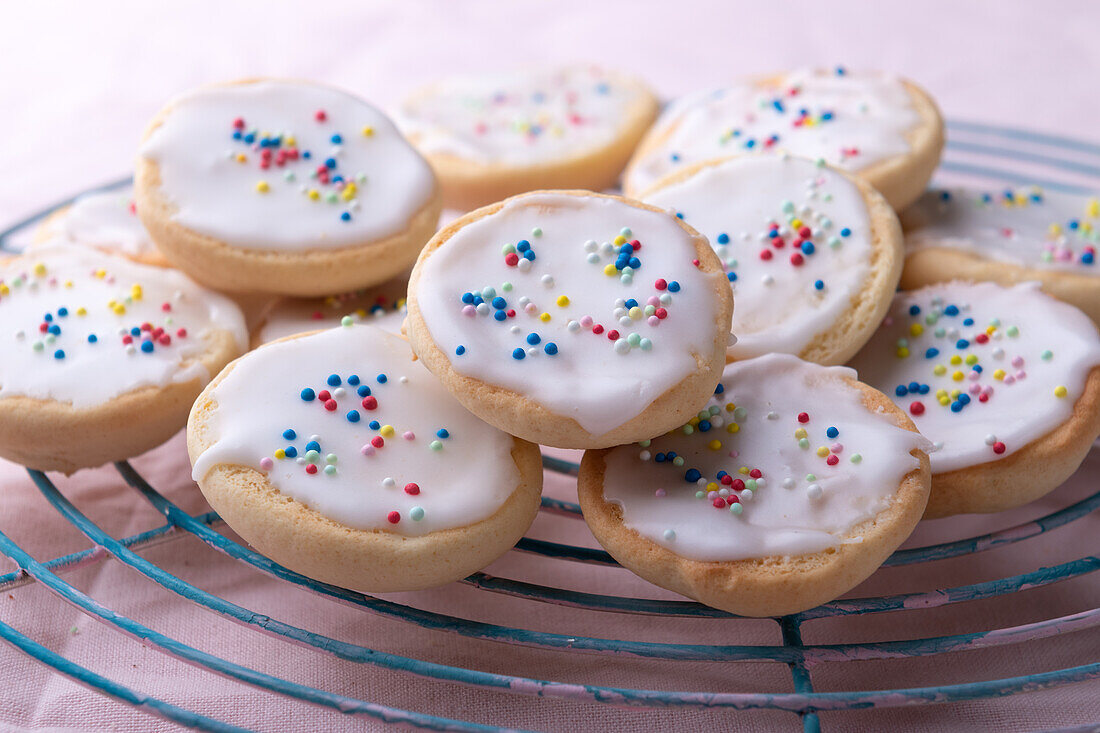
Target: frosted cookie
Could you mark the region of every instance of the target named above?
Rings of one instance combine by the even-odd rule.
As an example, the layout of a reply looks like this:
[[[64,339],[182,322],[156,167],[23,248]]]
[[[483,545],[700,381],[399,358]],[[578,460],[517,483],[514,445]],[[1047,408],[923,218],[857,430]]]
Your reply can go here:
[[[589,66],[520,71],[448,80],[418,92],[403,103],[402,126],[411,141],[426,155],[439,176],[447,207],[469,210],[529,190],[572,188],[599,190],[613,187],[634,148],[657,115],[658,105],[652,93],[641,83]]]
[[[363,291],[316,299],[304,299],[286,298],[276,301],[263,316],[253,339],[253,347],[284,337],[316,330],[330,328],[346,323],[369,323],[391,333],[401,333],[406,313],[406,304],[407,277],[399,277],[385,284]]]
[[[151,122],[139,151],[135,191],[139,215],[159,248],[172,263],[206,285],[231,292],[250,291],[299,296],[315,296],[353,290],[386,281],[410,267],[422,246],[436,229],[442,202],[431,168],[382,113],[360,99],[333,88],[304,82],[261,80],[205,87],[172,99]]]
[[[241,537],[273,560],[314,579],[365,592],[416,590],[458,580],[483,567],[511,548],[530,525],[538,511],[542,484],[541,458],[538,447],[494,429],[467,412],[413,356],[405,339],[370,326],[350,325],[267,344],[229,365],[197,399],[188,424],[188,445],[194,477],[210,504]]]
[[[465,406],[491,424],[533,442],[564,448],[605,447],[653,436],[682,423],[709,394],[720,377],[729,336],[732,299],[721,265],[706,239],[671,214],[639,202],[585,191],[530,192],[472,212],[440,231],[424,249],[410,279],[406,328],[415,353]]]
[[[840,364],[848,360],[871,336],[889,306],[901,272],[903,245],[897,218],[885,200],[865,182],[805,159],[786,156],[752,155],[694,164],[674,174],[641,196],[646,202],[669,209],[707,237],[723,265],[736,302],[732,328],[738,340],[727,352],[731,359],[745,359],[769,353],[790,353],[821,364]]]
[[[1100,343],[1095,326],[1083,313],[1042,293],[1035,282],[1006,288],[990,283],[955,282],[899,293],[884,324],[852,363],[864,381],[888,394],[911,415],[918,429],[935,445],[930,454],[933,479],[926,519],[967,512],[993,512],[1025,504],[1053,490],[1077,469],[1100,432]]]
[[[249,345],[243,317],[235,303],[200,287],[175,270],[150,266],[65,243],[42,246],[24,256],[0,264],[0,456],[33,468],[66,472],[132,457],[161,444],[184,426],[191,404],[208,380]]]
[[[774,616],[798,612],[832,600],[867,578],[908,536],[921,517],[930,490],[926,442],[886,396],[855,380],[854,371],[841,367],[822,367],[788,355],[774,354],[728,365],[715,394],[685,426],[651,441],[584,453],[578,478],[579,496],[584,518],[598,541],[621,564],[652,583],[732,613],[751,616]]]
[[[168,265],[167,261],[156,248],[137,216],[132,187],[128,186],[122,189],[86,194],[78,198],[46,219],[35,232],[34,245],[60,240],[110,253],[120,254],[140,262],[161,266]]]
[[[811,159],[821,158],[830,164],[859,175],[881,193],[899,211],[919,197],[937,165],[944,141],[943,124],[933,100],[913,83],[888,74],[872,72],[852,73],[838,68],[834,71],[800,70],[763,79],[743,80],[725,88],[684,97],[670,105],[639,145],[624,175],[624,191],[634,196],[676,170],[707,159],[764,150],[780,150]]]
[[[1004,190],[997,194],[959,188],[929,191],[901,215],[906,234],[907,257],[901,283],[907,290],[954,279],[996,282],[1005,285],[1031,281],[1041,282],[1043,291],[1076,306],[1100,325],[1100,265],[1097,261],[1097,249],[1100,245],[1100,200],[1096,197],[1047,192],[1037,187]]]

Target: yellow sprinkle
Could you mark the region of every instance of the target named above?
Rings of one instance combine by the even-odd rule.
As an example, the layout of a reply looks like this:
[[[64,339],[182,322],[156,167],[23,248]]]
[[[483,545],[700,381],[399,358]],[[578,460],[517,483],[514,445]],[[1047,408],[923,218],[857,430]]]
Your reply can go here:
[[[116,303],[112,308],[113,312],[118,315],[122,315],[125,314],[126,310],[125,306],[120,303]]]
[[[135,300],[141,300],[143,295],[143,288],[138,284],[134,284],[131,289],[131,297]]]
[[[735,423],[731,423],[727,425],[726,429],[728,433],[737,433],[740,429],[739,424]]]
[[[966,364],[972,366],[978,362],[978,357],[973,354],[967,356],[965,360]]]
[[[379,432],[384,437],[391,437],[394,435],[395,431],[392,425],[387,425],[382,426]]]
[[[1068,391],[1065,386],[1060,385],[1055,388],[1054,392],[1055,396],[1059,398],[1063,398],[1067,395]]]
[[[79,307],[76,311],[77,316],[83,316],[87,314],[87,310],[83,307]]]
[[[363,127],[361,131],[363,136],[368,137],[372,137],[374,134],[374,128],[369,125]]]
[[[731,412],[735,410],[736,408],[735,404],[731,402],[732,403],[726,403],[725,408],[726,412]]]
[[[714,482],[710,482],[706,484],[706,491],[716,491],[719,489],[719,485]]]
[[[1096,199],[1090,199],[1087,204],[1086,213],[1088,217],[1095,218],[1100,217],[1100,200]]]
[[[269,191],[269,185],[266,181],[260,180],[262,181],[257,182],[255,188],[257,192],[261,193],[265,193]]]
[[[801,228],[802,224],[802,220],[796,218],[796,219],[792,220],[791,224],[792,228],[797,229]]]
[[[909,329],[910,334],[915,337],[920,336],[923,332],[923,326],[919,323],[912,323]]]
[[[829,454],[829,450],[826,446],[821,446],[817,448],[816,453],[819,457],[824,457]]]
[[[551,316],[548,312],[544,312],[540,314],[539,319],[544,322],[548,322],[551,320]]]
[[[341,198],[345,201],[349,201],[353,199],[355,195],[355,191],[351,186],[345,188],[341,194]]]
[[[1048,229],[1051,236],[1056,236],[1060,235],[1062,230],[1060,225],[1056,224],[1051,224]]]
[[[103,279],[106,275],[106,271],[103,269],[97,269],[94,274],[97,279]]]
[[[556,303],[559,307],[565,307],[569,305],[570,301],[568,297],[564,295],[562,295],[557,298]]]
[[[44,263],[39,263],[34,266],[33,270],[35,275],[39,276],[43,276],[47,273],[47,269]]]
[[[939,403],[944,406],[949,405],[951,400],[948,396],[944,395],[937,398]]]
[[[722,444],[719,440],[715,439],[708,442],[708,448],[716,451],[722,448]]]
[[[808,435],[806,430],[802,428],[798,428],[795,432],[794,436],[798,439],[804,438]]]
[[[698,425],[700,421],[700,418],[696,416],[696,417],[691,418],[688,422],[688,424],[694,427]]]
[[[0,296],[5,296],[9,294],[10,290],[8,286],[0,281]]]
[[[933,370],[934,374],[938,376],[941,376],[946,373],[946,367],[943,365],[936,365]]]
[[[897,358],[905,358],[909,356],[910,352],[907,347],[898,347],[896,351]]]
[[[745,475],[749,473],[749,469],[745,466],[741,466],[738,470],[739,473]]]
[[[996,326],[991,325],[986,328],[986,334],[989,335],[993,335],[996,330]]]
[[[617,269],[613,263],[608,263],[610,264],[606,265],[603,271],[605,275],[612,276],[617,273]]]
[[[284,139],[284,143],[288,146],[292,146],[290,147],[296,146],[296,138],[293,136],[288,136]]]
[[[312,200],[319,200],[320,196],[319,192],[315,189],[309,189],[307,196]]]
[[[241,163],[245,163],[247,161],[247,157],[244,153],[239,153],[236,157],[237,162]]]
[[[1003,380],[1006,375],[1005,371],[1002,369],[996,369],[993,374],[993,378],[998,381]]]
[[[616,245],[621,245],[627,242],[627,239],[621,234],[616,236],[613,242]]]
[[[961,390],[957,389],[955,389],[950,392],[950,396],[952,400],[954,400],[958,398],[961,393]]]
[[[953,365],[958,365],[962,363],[962,357],[956,354],[952,356],[949,361]]]
[[[68,289],[72,288],[74,284],[72,280],[66,280],[64,284],[64,287]]]
[[[959,381],[963,380],[965,376],[962,371],[956,370],[952,375],[952,379],[955,381]]]
[[[643,310],[639,307],[636,306],[631,308],[628,312],[629,317],[634,320],[639,320],[643,315]]]
[[[286,454],[285,455],[285,450],[280,448],[274,452],[274,457],[278,459],[284,459]]]

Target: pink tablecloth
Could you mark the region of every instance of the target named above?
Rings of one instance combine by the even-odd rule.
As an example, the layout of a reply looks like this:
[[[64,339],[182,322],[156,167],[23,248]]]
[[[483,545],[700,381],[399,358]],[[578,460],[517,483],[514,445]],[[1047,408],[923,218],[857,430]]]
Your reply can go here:
[[[1097,104],[1091,87],[1100,58],[1095,36],[1100,11],[1091,3],[1032,4],[933,2],[895,6],[849,2],[779,4],[559,2],[337,3],[20,4],[6,8],[0,28],[0,162],[0,223],[76,190],[125,174],[145,120],[168,95],[204,81],[263,74],[309,77],[341,84],[389,106],[408,88],[444,72],[485,70],[531,63],[591,60],[639,73],[667,96],[744,74],[814,63],[887,68],[912,76],[933,92],[948,117],[992,121],[1096,139]],[[645,730],[713,726],[755,730],[798,725],[790,713],[634,709],[489,693],[344,662],[271,639],[203,612],[110,560],[65,575],[68,580],[119,612],[206,651],[297,682],[376,702],[428,713],[528,728]],[[330,636],[431,661],[560,681],[662,689],[790,691],[790,674],[782,665],[657,662],[521,649],[420,630],[321,600],[227,560],[192,539],[180,538],[142,551],[151,561],[247,608]],[[243,726],[264,729],[336,729],[364,723],[222,680],[159,654],[88,619],[40,587],[31,584],[0,595],[0,619],[49,647],[140,691]],[[686,622],[610,616],[514,600],[458,585],[394,599],[463,617],[567,634],[695,643],[780,643],[774,622]],[[823,665],[813,672],[819,690],[911,687],[1030,674],[1100,659],[1100,634],[1089,630],[1024,644],[917,659]],[[1098,582],[1089,576],[1001,599],[852,620],[821,620],[805,625],[807,643],[835,643],[942,635],[1016,626],[1100,607]],[[822,715],[825,729],[1025,730],[1100,721],[1100,685],[1088,684],[999,700]],[[0,645],[0,728],[159,730],[172,727],[85,690]],[[1095,552],[1100,515],[1025,542],[957,560],[882,571],[853,593],[860,596],[942,588],[1025,572]],[[49,508],[20,468],[0,462],[0,529],[42,559],[88,547],[88,542]],[[60,482],[66,496],[117,537],[153,527],[160,518],[106,468]],[[600,593],[671,598],[620,570],[594,569],[513,553],[488,570],[493,574]],[[1048,498],[1008,516],[943,520],[921,526],[914,545],[973,534],[1046,513],[1096,489],[1100,458],[1096,451],[1076,479]],[[189,477],[180,436],[135,463],[158,488],[191,512],[207,509]],[[593,544],[582,522],[560,517],[539,517],[533,536],[580,544]],[[551,475],[546,493],[571,499],[571,482]]]

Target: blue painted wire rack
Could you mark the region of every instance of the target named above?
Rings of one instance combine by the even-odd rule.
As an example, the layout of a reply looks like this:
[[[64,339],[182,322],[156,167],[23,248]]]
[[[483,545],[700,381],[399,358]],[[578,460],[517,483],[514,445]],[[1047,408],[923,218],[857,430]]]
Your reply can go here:
[[[1100,569],[1100,556],[1086,555],[1060,564],[989,581],[931,591],[838,600],[799,614],[774,619],[780,630],[782,645],[687,644],[567,635],[504,626],[451,616],[313,581],[280,566],[215,530],[221,521],[214,513],[190,515],[151,485],[128,463],[115,464],[121,480],[165,518],[165,524],[133,536],[114,538],[73,505],[46,474],[29,469],[29,477],[47,505],[67,520],[93,544],[90,549],[45,561],[37,559],[0,531],[0,549],[19,569],[0,577],[0,591],[36,582],[86,614],[164,654],[256,688],[256,710],[261,711],[265,694],[273,694],[377,721],[438,730],[500,730],[492,726],[391,707],[322,690],[240,665],[162,634],[108,608],[61,578],[63,572],[112,557],[178,597],[179,605],[191,604],[266,634],[340,659],[450,684],[533,697],[551,697],[624,707],[787,710],[806,732],[821,730],[820,712],[955,702],[1004,696],[1100,679],[1100,662],[1023,675],[911,689],[814,691],[814,665],[874,659],[910,658],[1027,642],[1100,626],[1100,607],[1011,627],[925,638],[827,645],[804,644],[800,627],[813,619],[927,609],[1005,596],[1023,590],[1078,578]],[[145,559],[138,551],[150,544],[193,535],[214,550],[249,565],[279,582],[289,583],[380,617],[401,621],[420,629],[559,653],[612,653],[626,665],[633,658],[664,661],[771,662],[789,666],[793,692],[715,692],[633,689],[513,676],[403,656],[340,640],[262,615],[204,590]],[[941,170],[944,177],[996,185],[1034,183],[1058,190],[1100,190],[1100,145],[1017,129],[962,121],[949,123],[950,142]],[[463,581],[470,587],[530,602],[612,614],[658,616],[704,624],[732,616],[687,600],[657,600],[588,593],[477,573]],[[144,694],[65,658],[0,620],[0,638],[34,660],[110,698],[186,726],[213,731],[242,730],[236,726]],[[1083,518],[1100,508],[1100,489],[1037,520],[985,534],[896,552],[885,565],[908,566],[964,556],[1028,540]],[[524,537],[515,549],[555,561],[614,566],[616,561],[601,550]],[[62,205],[65,201],[35,214],[0,233],[0,249]],[[577,504],[544,497],[542,512],[578,518]],[[545,470],[575,477],[577,464],[544,455]],[[126,179],[103,188],[123,186]]]

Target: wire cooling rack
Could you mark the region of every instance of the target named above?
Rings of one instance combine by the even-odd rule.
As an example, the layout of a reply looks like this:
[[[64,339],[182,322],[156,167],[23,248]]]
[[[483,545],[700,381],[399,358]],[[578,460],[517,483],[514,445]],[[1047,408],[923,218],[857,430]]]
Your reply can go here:
[[[481,622],[319,583],[285,569],[217,530],[222,522],[214,513],[189,514],[146,480],[132,465],[116,463],[119,479],[165,518],[163,525],[122,538],[112,536],[73,504],[47,474],[27,470],[44,503],[40,511],[56,511],[89,540],[92,548],[42,561],[0,531],[0,548],[19,568],[0,577],[0,590],[9,591],[36,583],[114,631],[140,639],[146,647],[254,688],[250,701],[259,719],[270,694],[331,709],[347,715],[436,730],[499,730],[487,725],[378,704],[313,687],[239,664],[164,634],[110,608],[62,578],[65,572],[111,559],[145,576],[173,598],[176,610],[194,606],[290,644],[287,653],[301,654],[305,665],[329,657],[479,691],[628,707],[786,711],[806,731],[821,730],[821,712],[933,704],[1002,697],[1100,679],[1100,661],[1034,673],[973,679],[931,688],[814,690],[819,668],[879,659],[909,660],[952,652],[1012,645],[1033,645],[1045,638],[1100,627],[1100,608],[967,633],[839,644],[807,644],[802,639],[803,624],[814,620],[899,612],[918,614],[931,609],[996,598],[1081,577],[1100,569],[1100,557],[1088,554],[1060,564],[951,588],[838,600],[799,614],[774,619],[782,644],[710,644],[631,640],[547,632]],[[678,662],[771,662],[789,667],[789,692],[715,692],[626,688],[505,674],[392,653],[345,641],[264,615],[201,588],[142,556],[141,548],[192,535],[214,550],[270,576],[272,583],[288,583],[327,599],[337,601],[374,616],[405,623],[415,632],[455,634],[463,644],[493,643],[551,654],[607,653],[623,666],[656,659],[674,666]],[[1100,189],[1100,145],[1006,127],[957,121],[948,124],[950,139],[939,177],[991,186],[1036,183],[1050,189],[1080,191]],[[593,593],[477,573],[463,581],[479,591],[522,599],[537,615],[540,604],[608,614],[612,630],[636,616],[676,619],[688,624],[755,623],[685,600],[662,600]],[[184,725],[207,730],[243,730],[234,724],[152,697],[52,650],[0,619],[0,637],[33,660],[119,702]],[[1038,519],[990,532],[896,552],[886,563],[887,567],[915,566],[949,558],[958,558],[1033,539],[1078,520],[1100,508],[1100,488]],[[514,549],[553,562],[615,567],[615,561],[601,550],[526,536]],[[67,201],[28,217],[0,234],[0,249],[13,249],[12,241]],[[581,515],[576,503],[545,497],[541,512],[576,519]],[[578,465],[558,457],[543,456],[546,471],[573,477]]]

